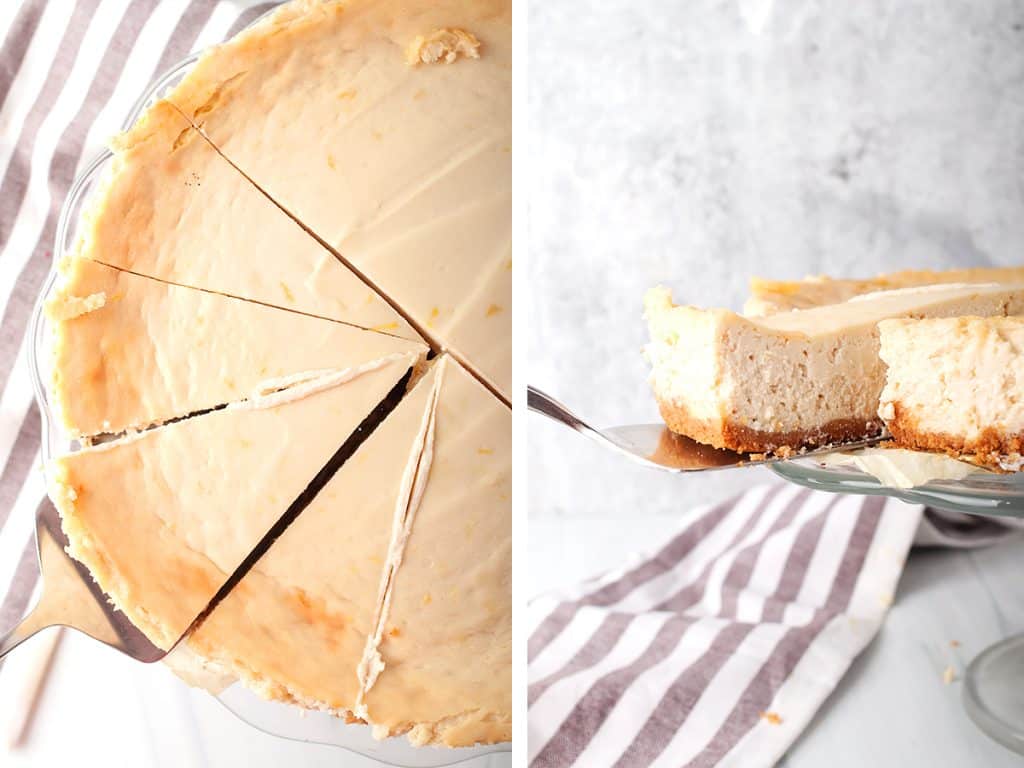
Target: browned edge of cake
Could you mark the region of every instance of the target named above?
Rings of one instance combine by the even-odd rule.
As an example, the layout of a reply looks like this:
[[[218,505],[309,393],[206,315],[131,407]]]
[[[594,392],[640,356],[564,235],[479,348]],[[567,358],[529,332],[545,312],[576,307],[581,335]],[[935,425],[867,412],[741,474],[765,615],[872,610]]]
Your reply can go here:
[[[887,421],[887,427],[897,447],[947,454],[954,457],[971,458],[978,463],[999,469],[1001,457],[1024,454],[1024,433],[1007,433],[990,426],[984,428],[975,439],[966,439],[961,435],[924,430],[919,427],[918,420],[894,401],[893,406],[893,417]]]
[[[730,422],[723,417],[721,423],[692,416],[686,407],[657,397],[661,416],[670,430],[704,444],[741,453],[769,453],[788,452],[862,440],[881,435],[883,426],[880,420],[841,419],[807,430],[776,432],[756,430],[746,426]]]

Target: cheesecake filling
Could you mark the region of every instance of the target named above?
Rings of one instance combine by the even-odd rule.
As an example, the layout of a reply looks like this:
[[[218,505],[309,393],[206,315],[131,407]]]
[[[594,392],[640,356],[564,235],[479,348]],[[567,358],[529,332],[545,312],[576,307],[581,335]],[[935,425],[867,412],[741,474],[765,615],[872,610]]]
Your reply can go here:
[[[885,380],[885,366],[879,356],[879,322],[894,317],[953,317],[965,314],[992,316],[1024,313],[1024,287],[968,284],[885,291],[839,304],[751,319],[720,309],[706,310],[673,304],[668,288],[653,288],[645,298],[645,314],[652,337],[644,352],[652,365],[651,383],[664,420],[671,430],[711,445],[742,452],[762,452],[827,445],[881,435],[884,425],[877,411]]]
[[[232,40],[207,52],[166,98],[231,166],[346,266],[439,351],[450,352],[507,404],[511,398],[511,120],[511,5],[503,0],[468,4],[455,0],[408,3],[359,0],[283,6]],[[265,130],[256,130],[245,117],[255,111],[264,116]],[[333,73],[331,78],[308,78],[309,68]],[[294,172],[279,173],[283,157]]]
[[[975,457],[976,461],[1006,469],[1024,449],[1024,328],[1024,318],[962,317],[958,318],[889,320],[880,323],[881,357],[887,366],[885,387],[880,398],[879,413],[898,442],[908,447]]]

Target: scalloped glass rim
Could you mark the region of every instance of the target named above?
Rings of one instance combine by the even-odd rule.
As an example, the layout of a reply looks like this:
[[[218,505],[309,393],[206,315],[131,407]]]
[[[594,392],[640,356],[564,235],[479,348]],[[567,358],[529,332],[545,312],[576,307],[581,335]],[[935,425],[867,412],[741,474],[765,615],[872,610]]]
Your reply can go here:
[[[369,726],[348,724],[326,713],[306,711],[296,707],[262,699],[238,682],[215,697],[231,713],[252,727],[270,735],[291,740],[333,746],[348,752],[402,768],[439,768],[458,764],[490,754],[511,752],[511,743],[452,749],[448,748],[414,747],[402,736],[379,741],[373,739]],[[90,191],[113,158],[113,154],[105,149],[86,165],[74,181],[62,206],[56,227],[53,260],[33,309],[29,329],[28,359],[30,376],[42,423],[40,449],[44,470],[54,455],[55,447],[62,452],[74,449],[75,443],[62,434],[57,425],[44,381],[48,373],[48,359],[45,353],[48,328],[44,308],[59,279],[57,268],[60,258],[72,249],[76,222]],[[193,53],[158,78],[136,101],[122,125],[122,131],[130,128],[146,108],[164,91],[178,82],[199,58],[200,53]]]
[[[770,465],[773,472],[787,480],[806,487],[830,492],[888,496],[911,503],[973,514],[1018,517],[1024,517],[1024,472],[1008,474],[980,473],[970,475],[962,480],[936,480],[912,489],[902,489],[886,486],[873,476],[853,467],[826,467],[810,459],[798,459]]]

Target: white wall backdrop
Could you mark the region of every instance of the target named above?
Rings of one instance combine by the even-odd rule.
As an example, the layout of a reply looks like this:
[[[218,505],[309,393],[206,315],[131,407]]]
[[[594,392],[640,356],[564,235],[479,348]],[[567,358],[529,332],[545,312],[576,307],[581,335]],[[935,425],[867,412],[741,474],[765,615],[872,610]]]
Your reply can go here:
[[[656,419],[657,412],[647,386],[641,301],[645,289],[660,282],[673,286],[678,301],[740,308],[750,274],[793,279],[812,272],[855,277],[897,268],[1024,264],[1024,5],[1018,0],[833,0],[679,0],[530,0],[529,61],[530,156],[529,382],[561,398],[599,426]],[[671,515],[765,477],[754,469],[680,479],[634,468],[535,414],[530,416],[529,501],[532,515]]]

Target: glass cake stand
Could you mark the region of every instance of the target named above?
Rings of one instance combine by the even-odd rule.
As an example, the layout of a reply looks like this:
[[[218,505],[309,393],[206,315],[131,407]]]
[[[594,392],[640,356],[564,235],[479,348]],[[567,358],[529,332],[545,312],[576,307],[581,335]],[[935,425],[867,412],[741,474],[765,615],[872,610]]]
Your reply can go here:
[[[285,704],[264,700],[240,683],[234,683],[216,696],[223,706],[246,723],[270,735],[298,741],[328,745],[399,768],[437,768],[465,763],[485,755],[511,752],[511,743],[459,748],[414,747],[402,736],[379,741],[374,739],[369,726],[350,724],[325,712],[309,711]],[[44,309],[58,282],[57,261],[72,250],[79,216],[114,155],[108,150],[104,150],[85,166],[72,185],[62,207],[55,232],[54,261],[45,279],[30,322],[28,356],[35,394],[42,420],[40,453],[45,468],[54,456],[77,449],[77,445],[62,433],[55,418],[44,381],[49,381],[50,361],[47,351],[50,330]],[[139,98],[123,122],[123,130],[131,127],[144,110],[183,78],[201,55],[195,52],[157,79]]]
[[[960,480],[934,480],[909,490],[888,487],[871,475],[849,466],[825,466],[813,460],[798,460],[770,464],[771,469],[786,480],[812,489],[840,493],[887,496],[911,503],[972,514],[1024,518],[1024,471],[1010,474],[977,473]],[[975,724],[990,737],[1014,752],[1024,755],[1024,633],[1004,640],[986,649],[973,660],[965,672],[962,694],[964,708]]]

